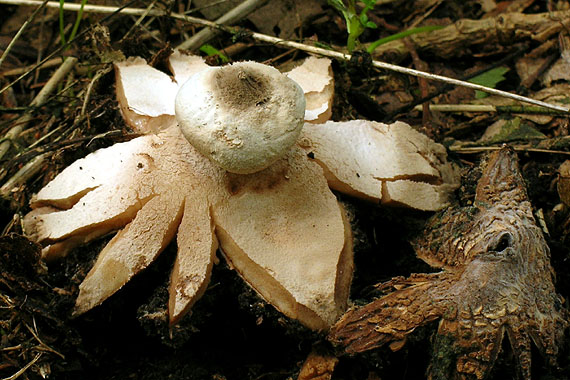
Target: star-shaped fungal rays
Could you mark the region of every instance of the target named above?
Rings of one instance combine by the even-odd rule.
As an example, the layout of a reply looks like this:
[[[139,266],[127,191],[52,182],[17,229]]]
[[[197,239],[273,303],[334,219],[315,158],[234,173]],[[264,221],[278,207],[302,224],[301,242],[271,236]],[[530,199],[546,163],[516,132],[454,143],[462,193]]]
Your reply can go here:
[[[349,193],[368,199],[406,204],[405,195],[397,190],[387,192],[387,183],[407,182],[419,192],[410,206],[422,209],[439,209],[447,203],[447,196],[457,181],[441,147],[401,122],[391,126],[363,121],[354,129],[348,124],[329,122],[321,129],[306,128],[298,142],[282,157],[265,169],[251,174],[229,173],[201,154],[185,139],[166,105],[160,105],[165,112],[138,114],[129,105],[131,85],[123,83],[118,90],[126,120],[137,129],[155,132],[95,152],[69,166],[35,196],[31,205],[33,209],[25,218],[25,228],[30,237],[44,245],[43,256],[47,260],[62,256],[72,248],[112,231],[119,230],[101,252],[95,264],[81,285],[75,311],[79,315],[104,301],[153,261],[176,235],[178,253],[171,277],[169,307],[170,322],[176,323],[206,290],[218,246],[232,267],[266,300],[286,315],[313,329],[326,329],[345,311],[353,268],[351,232],[342,208],[329,188],[357,189]],[[370,138],[369,152],[392,142],[407,145],[407,150],[395,149],[381,161],[376,154],[365,156],[348,136],[357,131],[361,139]],[[179,86],[165,75],[154,73],[163,83],[155,87],[176,90]],[[342,147],[342,165],[336,165],[329,146]],[[365,178],[365,187],[351,180]],[[139,93],[150,89],[139,82]],[[423,197],[429,202],[415,201]]]
[[[47,260],[58,254],[65,245],[83,242],[125,225],[101,252],[94,266],[81,285],[76,307],[76,313],[82,313],[102,302],[153,261],[178,232],[178,255],[172,275],[169,306],[171,322],[176,322],[203,292],[208,280],[218,241],[225,255],[239,273],[263,296],[290,317],[299,319],[311,328],[323,328],[332,323],[345,307],[352,269],[351,246],[349,227],[344,223],[341,209],[329,189],[320,167],[308,159],[303,151],[295,148],[284,158],[264,171],[244,176],[227,173],[196,152],[174,126],[156,135],[148,135],[98,151],[70,166],[38,193],[33,205],[36,209],[26,217],[27,230],[34,231],[33,238],[47,245],[44,252]]]

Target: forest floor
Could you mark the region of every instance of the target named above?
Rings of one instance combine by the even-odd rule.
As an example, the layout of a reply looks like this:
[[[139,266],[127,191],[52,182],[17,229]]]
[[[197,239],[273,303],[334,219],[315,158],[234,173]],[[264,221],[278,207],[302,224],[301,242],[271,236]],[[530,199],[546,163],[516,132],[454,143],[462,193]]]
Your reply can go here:
[[[41,156],[44,160],[38,171],[3,193],[0,205],[0,379],[295,379],[311,350],[334,352],[324,333],[314,332],[283,316],[260,298],[222,259],[214,268],[207,292],[174,330],[164,320],[148,317],[166,305],[169,275],[177,249],[172,245],[147,269],[100,306],[77,319],[71,316],[79,284],[110,237],[96,240],[47,266],[38,260],[39,247],[22,236],[21,218],[29,211],[30,197],[72,162],[96,150],[134,137],[134,133],[125,125],[116,101],[111,51],[119,51],[125,56],[140,56],[161,69],[165,55],[202,27],[167,16],[140,16],[84,12],[73,41],[63,49],[60,27],[69,40],[77,14],[47,7],[36,14],[0,64],[0,132],[3,136],[19,122],[24,128],[3,155],[0,181],[5,185],[24,165]],[[477,77],[480,84],[567,107],[570,101],[570,2],[521,0],[414,1],[381,0],[366,15],[377,27],[364,28],[351,61],[332,60],[336,86],[332,120],[366,119],[387,123],[402,120],[448,148],[450,158],[462,168],[463,182],[455,194],[457,203],[467,204],[473,200],[479,159],[485,152],[506,142],[516,148],[535,214],[541,215],[556,277],[556,290],[566,301],[570,296],[570,186],[565,182],[570,173],[559,173],[560,165],[570,156],[569,117],[558,113],[524,113],[508,107],[517,102],[494,95],[484,97],[476,91],[372,67],[372,59],[458,79]],[[348,31],[342,14],[322,0],[270,0],[269,4],[236,22],[243,32],[217,34],[208,42],[215,50],[203,53],[210,65],[221,64],[220,52],[231,61],[252,60],[284,68],[308,55],[304,51],[255,40],[245,29],[311,45],[346,52]],[[355,272],[350,298],[361,305],[377,297],[374,285],[398,276],[435,271],[416,257],[409,241],[419,234],[432,213],[376,206],[338,194],[353,216]],[[438,323],[416,329],[399,351],[384,347],[354,356],[340,356],[331,379],[424,379],[431,359],[431,345]],[[4,51],[37,6],[0,4],[0,52]],[[550,367],[535,348],[532,352],[533,379],[570,378],[569,341],[565,342],[557,368]],[[31,102],[61,64],[61,56],[76,56],[78,63],[40,107]],[[519,367],[506,338],[489,379],[517,379]],[[130,1],[127,7],[178,12],[187,11],[185,2],[176,0],[152,1]],[[214,4],[191,15],[212,20],[227,12],[236,2],[209,2]],[[372,42],[408,30],[426,26],[441,26],[379,45],[370,55],[364,51]],[[495,111],[471,112],[461,107],[469,103],[493,106]],[[430,111],[427,104],[455,104],[453,112]],[[90,4],[117,6],[117,2],[100,0]],[[100,37],[102,29],[110,34],[109,44]],[[47,58],[47,64],[39,68],[35,64]],[[363,3],[357,3],[356,13],[362,12]],[[488,128],[492,125],[501,132],[493,134]]]

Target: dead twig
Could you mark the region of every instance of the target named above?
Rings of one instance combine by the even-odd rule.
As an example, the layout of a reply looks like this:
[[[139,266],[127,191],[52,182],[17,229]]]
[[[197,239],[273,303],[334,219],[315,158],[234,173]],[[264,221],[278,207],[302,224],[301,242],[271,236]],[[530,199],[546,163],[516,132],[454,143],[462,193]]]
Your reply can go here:
[[[17,189],[40,171],[48,159],[52,154],[54,150],[75,145],[82,142],[88,141],[87,146],[96,139],[112,137],[122,132],[113,130],[95,136],[91,136],[64,141],[57,143],[47,144],[41,147],[36,148],[35,151],[28,151],[24,157],[20,157],[22,160],[31,154],[32,158],[0,187],[0,197],[6,197]],[[78,117],[71,127],[68,128],[67,131],[75,129],[77,125],[87,119],[87,113],[85,115]],[[6,171],[0,171],[0,179],[6,175]],[[63,134],[67,134],[65,131]]]
[[[404,42],[409,49],[412,57],[413,63],[416,68],[420,70],[427,70],[428,66],[425,62],[421,60],[415,49],[415,48],[408,38],[404,38]],[[424,102],[420,107],[422,108],[422,124],[425,128],[431,117],[430,110],[428,102]],[[418,79],[421,97],[424,98],[428,96],[429,92],[427,80],[424,78],[420,78]]]
[[[2,379],[3,380],[14,380],[21,376],[23,374],[33,365],[39,360],[42,355],[41,351],[40,353],[37,353],[35,357],[27,364],[22,368],[19,370],[14,374],[6,378]]]
[[[33,320],[34,324],[34,328],[30,327],[28,324],[24,323],[25,326],[39,343],[39,347],[36,347],[36,349],[41,349],[46,352],[50,352],[57,355],[63,359],[65,359],[65,356],[54,349],[50,347],[42,341],[39,337],[37,332],[37,328],[35,325],[35,319]]]
[[[8,45],[0,58],[0,66],[1,66],[16,42],[27,27],[35,18],[38,13],[43,9],[47,2],[47,0],[42,1],[38,7],[28,18],[21,26],[16,34],[12,39]]]
[[[516,105],[499,105],[467,104],[431,104],[429,107],[430,111],[445,112],[490,112],[505,113],[528,114],[541,114],[557,116],[558,115],[564,115],[564,113],[539,107]],[[423,109],[422,105],[416,105],[413,110],[420,111]]]
[[[34,68],[39,69],[54,67],[60,65],[63,61],[63,57],[57,57],[44,62],[44,63],[37,67],[36,65],[32,65],[21,67],[16,68],[5,71],[0,74],[5,77],[12,76],[20,75],[24,73],[28,72],[34,69]]]
[[[15,189],[24,184],[31,178],[40,171],[45,161],[50,155],[50,153],[44,153],[37,156],[33,159],[24,165],[21,169],[0,188],[0,197],[7,197]]]
[[[218,24],[233,24],[242,19],[257,9],[266,4],[269,0],[246,0],[219,18],[215,22]],[[205,43],[212,39],[215,35],[220,33],[215,30],[209,28],[205,28],[192,36],[191,38],[185,41],[176,48],[186,50],[195,50]]]
[[[456,147],[450,146],[449,150],[455,153],[464,154],[478,154],[484,152],[494,151],[502,149],[502,146],[482,146],[460,147]],[[529,152],[542,153],[557,154],[566,155],[570,156],[570,152],[566,151],[552,150],[548,149],[534,148],[518,145],[508,145],[516,151]]]
[[[387,115],[384,120],[388,121],[393,120],[399,115],[406,113],[413,109],[416,105],[420,105],[427,102],[436,97],[444,93],[451,91],[453,87],[449,84],[446,84],[425,96],[415,100],[408,104],[402,106],[396,109]],[[487,66],[469,73],[459,78],[460,80],[467,81],[494,68],[504,65],[511,61],[523,53],[527,49],[526,45],[517,49],[509,54]]]
[[[528,152],[547,153],[570,155],[570,136],[561,136],[559,137],[535,139],[512,141],[506,142],[516,150]],[[479,143],[456,141],[449,148],[450,151],[463,154],[473,154],[496,149],[500,149],[500,147],[494,145],[492,146]]]
[[[441,4],[444,0],[437,0],[430,8],[430,9],[425,12],[415,19],[408,27],[408,28],[412,28],[416,27],[432,14]]]
[[[132,32],[137,26],[141,24],[143,20],[147,17],[156,4],[157,0],[153,0],[146,9],[146,12],[139,17],[135,22],[133,26],[125,33],[121,39],[121,41],[125,40]]]
[[[428,33],[417,34],[409,36],[419,53],[427,53],[444,58],[456,57],[463,51],[469,51],[459,47],[480,46],[505,46],[516,40],[530,40],[544,42],[554,34],[563,30],[570,25],[570,11],[549,12],[533,14],[525,14],[516,12],[508,13],[503,13],[495,17],[477,20],[469,19],[461,19],[441,29],[432,31]],[[395,40],[382,45],[374,50],[373,57],[377,59],[387,54],[393,57],[404,58],[410,53],[403,40]]]
[[[91,94],[94,84],[104,75],[110,72],[112,68],[109,64],[107,67],[97,71],[96,74],[95,74],[87,87],[84,98],[80,114],[80,118],[81,117],[85,116],[85,114],[88,102],[91,96]]]
[[[456,79],[407,68],[379,61],[373,61],[371,66],[381,69],[398,72],[409,75],[469,88],[539,106],[570,114],[570,109],[540,101],[519,95]],[[248,35],[255,40],[269,43],[278,47],[293,48],[316,54],[346,61],[350,61],[352,55],[325,49],[279,38],[259,33],[252,33]],[[236,33],[236,29],[221,25],[214,22],[198,18],[175,13],[171,13],[167,16],[191,23],[201,25],[231,33]],[[92,5],[83,7],[84,12],[119,13],[124,13],[136,15],[141,15],[147,12],[146,9],[107,7],[109,6],[94,6]],[[36,5],[40,3],[35,0],[0,0],[0,4]],[[71,4],[65,3],[63,6],[65,10],[78,11],[81,5],[77,4]],[[165,16],[162,10],[152,10],[147,14],[158,16]],[[60,2],[50,1],[45,5],[49,7],[60,8]],[[570,16],[570,11],[557,12],[557,17]]]
[[[55,72],[35,98],[34,98],[30,104],[31,107],[37,107],[44,104],[60,82],[72,70],[78,59],[74,57],[68,57]],[[9,130],[4,137],[3,141],[0,144],[0,160],[6,154],[10,147],[13,140],[17,138],[31,119],[31,113],[28,112],[22,116],[16,123],[16,125]]]
[[[64,45],[63,44],[58,48],[53,51],[44,58],[31,67],[30,70],[26,71],[16,78],[16,79],[0,89],[0,95],[31,73],[36,71],[36,69],[40,67],[57,55],[62,53],[66,48],[92,29],[92,27],[90,27],[80,32],[71,40]],[[113,11],[103,13],[110,13],[110,15],[103,18],[100,22],[102,23],[121,11],[123,9],[134,2],[136,0],[132,0],[123,6],[119,7],[112,7]],[[24,0],[25,4],[21,3],[19,0],[15,1],[11,0],[4,0],[4,3],[0,0],[0,4],[23,5],[39,5],[40,1],[28,1]],[[47,7],[55,8],[59,8],[59,2],[52,2],[54,1],[45,3]],[[81,10],[81,4],[72,4],[80,6],[74,10],[79,11]]]

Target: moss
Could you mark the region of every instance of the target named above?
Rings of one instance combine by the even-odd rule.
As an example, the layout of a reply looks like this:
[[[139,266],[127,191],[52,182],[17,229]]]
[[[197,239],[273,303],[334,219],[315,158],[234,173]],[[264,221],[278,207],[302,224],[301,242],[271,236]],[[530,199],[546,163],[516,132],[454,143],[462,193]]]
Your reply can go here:
[[[495,135],[490,138],[487,142],[491,144],[501,143],[515,141],[539,139],[543,139],[547,137],[535,128],[529,124],[522,122],[518,117],[511,120],[508,120]]]
[[[459,354],[456,343],[455,345],[456,339],[450,334],[440,334],[436,335],[432,353],[432,365],[430,371],[432,376],[432,380],[445,380],[450,379],[455,367]]]

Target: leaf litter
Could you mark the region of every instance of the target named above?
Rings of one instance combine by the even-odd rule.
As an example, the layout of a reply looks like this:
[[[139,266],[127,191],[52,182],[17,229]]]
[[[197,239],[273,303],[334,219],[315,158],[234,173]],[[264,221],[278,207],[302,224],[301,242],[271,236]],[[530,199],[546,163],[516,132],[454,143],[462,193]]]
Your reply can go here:
[[[76,376],[164,378],[166,373],[177,378],[295,378],[315,342],[322,338],[285,319],[268,307],[224,265],[214,265],[210,287],[186,323],[169,330],[165,325],[165,304],[158,295],[168,286],[168,274],[175,249],[167,248],[157,263],[118,294],[118,298],[87,315],[85,319],[68,319],[79,283],[104,242],[93,242],[61,263],[50,265],[49,272],[33,277],[28,270],[24,276],[30,284],[38,281],[58,308],[18,316],[27,322],[9,326],[15,334],[3,335],[1,377],[7,377],[28,366],[24,374],[30,378],[41,378],[49,370],[56,379]],[[332,121],[367,119],[388,123],[404,121],[446,146],[459,146],[455,157],[464,164],[464,184],[456,191],[458,201],[468,204],[473,200],[477,158],[466,148],[488,149],[507,141],[521,151],[521,166],[534,210],[542,213],[559,293],[567,299],[570,286],[564,257],[568,255],[569,209],[558,189],[564,188],[563,155],[547,151],[568,152],[568,118],[554,115],[477,114],[459,109],[452,113],[432,112],[429,119],[422,118],[422,111],[400,111],[378,101],[383,94],[397,94],[403,108],[420,99],[416,78],[367,68],[355,62],[332,61],[335,76]],[[496,65],[511,68],[497,88],[568,106],[567,91],[568,79],[553,64],[562,59],[568,4],[561,2],[545,4],[534,1],[487,2],[483,9],[475,2],[428,2],[421,12],[404,2],[382,1],[366,14],[380,28],[367,30],[358,38],[363,45],[414,27],[437,25],[445,27],[408,37],[429,72],[462,78],[476,66],[486,72]],[[114,74],[109,73],[92,83],[89,95],[86,90],[94,71],[106,65],[99,57],[121,51],[126,56],[140,56],[149,61],[169,42],[176,44],[194,32],[193,26],[150,15],[124,39],[120,40],[136,20],[119,14],[106,20],[92,13],[85,13],[78,33],[86,45],[74,43],[66,53],[80,57],[79,64],[45,106],[34,111],[35,117],[9,153],[9,158],[20,150],[28,160],[43,151],[51,154],[41,173],[10,192],[2,209],[4,231],[20,233],[20,216],[29,211],[28,199],[67,165],[97,149],[135,138],[139,133],[127,128],[113,99]],[[392,208],[371,209],[370,205],[341,195],[355,231],[356,273],[350,298],[360,304],[375,297],[370,285],[397,276],[426,271],[412,253],[407,239],[417,236],[429,214]],[[393,353],[381,350],[348,359],[342,357],[331,378],[368,378],[401,376],[403,367],[410,376],[424,377],[423,369],[409,363],[430,360],[425,348],[433,331],[426,327],[409,340],[405,349]],[[296,25],[287,23],[289,38],[342,50],[346,47],[346,29],[341,15],[321,2],[308,1],[318,13],[282,10]],[[46,11],[41,22],[31,25],[0,69],[5,72],[37,62],[37,54],[47,55],[60,43],[50,36],[57,35],[57,12]],[[210,44],[233,60],[271,60],[276,67],[305,54],[293,51],[281,57],[282,48],[247,42],[247,35],[219,35]],[[26,106],[52,73],[50,67],[36,71],[3,93],[2,107]],[[481,102],[511,106],[513,102],[491,96],[477,101],[473,90],[456,91],[435,82],[427,82],[431,104],[457,105]],[[398,39],[375,49],[374,58],[414,68],[414,62],[406,60],[408,46]],[[13,37],[31,8],[0,6],[9,10],[2,16],[2,32]],[[502,135],[492,141],[479,141],[487,127],[502,120],[513,126],[524,125],[527,132]],[[503,351],[489,378],[511,377],[517,370],[508,353]],[[112,27],[109,41],[80,33],[91,27],[86,19]],[[3,294],[15,300],[19,290],[2,271]],[[262,18],[257,30],[278,35],[274,17]],[[6,161],[6,179],[14,175],[27,160]],[[527,70],[515,69],[515,65],[528,55],[541,64]],[[559,369],[543,367],[560,378],[568,375],[568,363],[562,360]],[[3,131],[9,129],[17,111],[2,112]],[[66,333],[52,335],[49,319],[64,325]],[[280,350],[262,350],[268,338],[280,343]],[[32,331],[49,347],[61,354],[25,347],[41,347]],[[8,321],[17,309],[7,308],[0,312],[1,321]],[[227,365],[206,356],[213,351],[229,360]],[[44,142],[34,150],[25,148],[42,136]],[[156,340],[180,344],[176,352]],[[165,62],[158,59],[155,67],[168,74]],[[9,248],[21,250],[13,239],[8,241]],[[496,20],[506,21],[498,35]],[[4,84],[16,79],[13,74],[2,79]],[[23,306],[32,302],[36,293],[31,293]],[[77,119],[85,102],[85,117]],[[512,33],[514,24],[519,25],[520,33]],[[29,340],[36,345],[18,345]],[[247,20],[240,26],[253,27]],[[246,38],[245,50],[239,38]],[[119,336],[122,343],[113,347]]]

